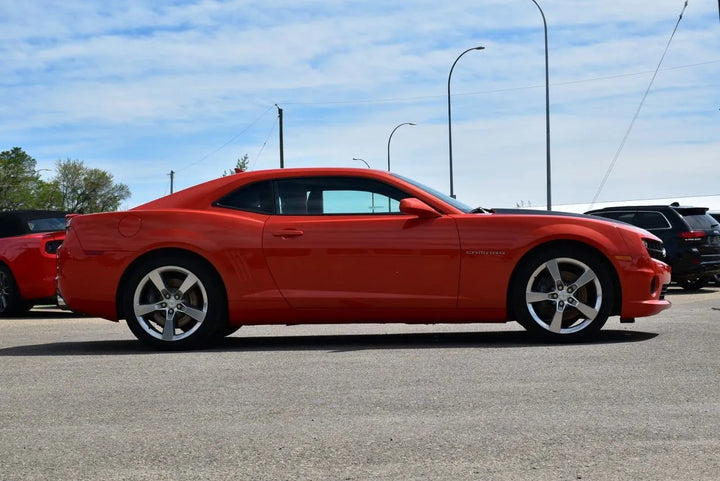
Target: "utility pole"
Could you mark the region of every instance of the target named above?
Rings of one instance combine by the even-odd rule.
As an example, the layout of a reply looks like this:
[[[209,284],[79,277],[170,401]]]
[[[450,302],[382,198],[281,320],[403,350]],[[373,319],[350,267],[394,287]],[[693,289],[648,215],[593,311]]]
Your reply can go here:
[[[284,157],[283,134],[283,109],[276,104],[274,105],[278,108],[279,128],[279,141],[280,163],[280,169],[284,168]]]
[[[171,170],[169,176],[170,174],[170,193],[171,195],[174,191],[173,189],[174,187],[174,176],[175,172]]]

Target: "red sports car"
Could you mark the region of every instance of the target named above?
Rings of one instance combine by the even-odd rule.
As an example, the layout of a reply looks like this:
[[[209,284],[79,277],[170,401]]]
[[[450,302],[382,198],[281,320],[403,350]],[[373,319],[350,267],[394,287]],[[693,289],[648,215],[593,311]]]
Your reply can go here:
[[[126,319],[132,332],[141,340],[157,347],[195,348],[246,325],[271,324],[377,322],[434,323],[518,321],[529,331],[548,339],[577,340],[593,336],[613,314],[625,321],[658,313],[671,305],[664,297],[664,288],[670,281],[670,267],[659,260],[663,246],[657,237],[639,228],[595,217],[541,211],[472,209],[454,199],[398,175],[368,169],[310,168],[243,172],[213,180],[126,211],[70,217],[66,239],[59,253],[59,291],[71,309],[112,320]]]
[[[55,302],[56,288],[55,282],[57,259],[56,252],[65,237],[65,212],[27,210],[0,212],[0,316],[17,314],[30,309],[34,304],[42,302]]]

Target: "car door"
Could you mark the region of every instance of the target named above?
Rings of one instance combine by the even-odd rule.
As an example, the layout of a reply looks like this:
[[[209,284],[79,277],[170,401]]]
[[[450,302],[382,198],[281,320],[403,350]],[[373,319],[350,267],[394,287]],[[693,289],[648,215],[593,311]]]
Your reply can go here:
[[[399,212],[399,201],[409,195],[378,180],[353,177],[303,177],[274,181],[277,212],[266,221],[263,236],[263,251],[271,273],[281,292],[292,306],[298,308],[448,308],[456,306],[459,274],[459,240],[455,221],[446,215],[427,220]]]

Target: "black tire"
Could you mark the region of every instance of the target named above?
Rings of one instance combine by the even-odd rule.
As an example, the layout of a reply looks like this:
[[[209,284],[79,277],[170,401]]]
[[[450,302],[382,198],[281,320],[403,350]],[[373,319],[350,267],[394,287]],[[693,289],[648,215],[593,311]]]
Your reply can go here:
[[[575,247],[576,248],[549,248],[532,254],[519,268],[510,295],[511,308],[520,324],[531,333],[546,340],[559,341],[574,341],[585,340],[598,332],[608,319],[614,302],[614,291],[612,277],[599,255],[588,249]]]
[[[708,278],[699,278],[701,279],[679,281],[678,284],[684,289],[690,291],[695,291],[699,290],[704,287],[709,283],[710,279]]]
[[[124,283],[122,295],[123,311],[129,327],[135,336],[141,341],[152,346],[164,349],[191,349],[205,346],[225,322],[226,312],[222,285],[215,272],[202,261],[195,258],[175,255],[154,258],[137,266]]]
[[[24,301],[21,297],[13,275],[9,268],[4,264],[0,266],[0,317],[5,317],[20,314],[26,312],[32,307],[32,303]]]
[[[216,338],[223,338],[231,335],[238,331],[242,326],[242,325],[231,324],[227,324],[222,327],[216,332]]]

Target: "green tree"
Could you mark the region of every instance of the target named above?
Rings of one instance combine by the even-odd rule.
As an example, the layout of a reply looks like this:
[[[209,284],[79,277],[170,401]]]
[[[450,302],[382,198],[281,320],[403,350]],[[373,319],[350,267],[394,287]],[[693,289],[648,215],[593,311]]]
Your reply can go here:
[[[58,161],[56,165],[56,176],[53,182],[54,187],[45,192],[46,200],[54,202],[60,201],[59,209],[75,213],[88,213],[110,211],[114,211],[118,209],[122,201],[130,197],[130,190],[125,184],[115,183],[111,174],[100,169],[86,167],[83,161],[68,159],[64,161]]]
[[[242,171],[246,171],[248,167],[249,163],[249,158],[248,154],[244,154],[243,157],[237,159],[235,169],[239,169]],[[234,168],[233,170],[223,172],[223,176],[225,176],[236,173],[235,172]]]
[[[82,161],[69,159],[56,162],[55,177],[49,182],[41,179],[36,168],[36,160],[17,146],[9,150],[0,153],[0,210],[38,209],[61,210],[79,213],[87,213],[117,210],[122,201],[130,197],[130,190],[126,185],[114,182],[112,175],[100,169],[86,167]]]
[[[36,160],[30,156],[19,147],[15,147],[11,150],[0,152],[0,210],[8,210],[41,208],[35,196],[35,192],[43,183],[36,170]]]

